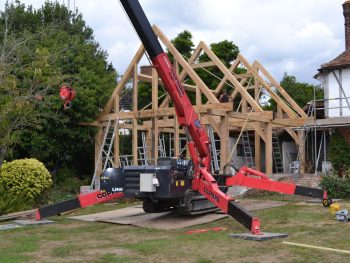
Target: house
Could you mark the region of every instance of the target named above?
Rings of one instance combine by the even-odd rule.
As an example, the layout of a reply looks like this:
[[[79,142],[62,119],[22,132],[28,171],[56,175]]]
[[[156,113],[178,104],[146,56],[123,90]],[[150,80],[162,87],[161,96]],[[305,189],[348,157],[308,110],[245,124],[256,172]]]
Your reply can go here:
[[[345,51],[327,63],[322,64],[315,77],[316,79],[320,81],[321,85],[324,90],[324,100],[317,102],[322,105],[314,107],[317,112],[321,110],[324,115],[324,118],[317,117],[313,125],[316,138],[321,136],[320,134],[323,129],[324,135],[321,137],[324,138],[323,144],[324,150],[318,150],[321,146],[315,148],[319,153],[317,159],[323,159],[322,164],[322,171],[325,172],[329,168],[330,164],[327,160],[327,149],[329,145],[329,139],[334,131],[338,131],[350,145],[350,0],[348,0],[343,3],[343,11],[345,22]],[[320,170],[319,164],[315,166]],[[320,140],[314,140],[319,144]]]

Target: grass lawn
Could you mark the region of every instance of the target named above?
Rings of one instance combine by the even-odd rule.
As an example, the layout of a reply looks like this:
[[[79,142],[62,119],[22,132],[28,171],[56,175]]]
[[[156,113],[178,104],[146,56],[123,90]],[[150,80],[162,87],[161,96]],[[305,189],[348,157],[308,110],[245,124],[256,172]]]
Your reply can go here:
[[[280,242],[286,241],[346,250],[350,250],[350,223],[341,223],[336,221],[329,211],[318,205],[292,202],[285,206],[258,211],[254,213],[261,218],[263,231],[285,233],[289,234],[289,238],[258,242],[233,239],[229,237],[229,233],[239,233],[247,231],[240,224],[230,218],[217,221],[212,223],[184,229],[167,231],[95,222],[85,222],[69,219],[64,216],[53,217],[55,224],[38,226],[31,226],[10,230],[0,231],[0,263],[23,262],[126,262],[180,262],[208,263],[213,262],[336,262],[349,262],[350,255],[313,249],[288,246]],[[126,206],[126,204],[118,205],[100,205],[80,210],[68,215],[77,215],[121,208]],[[211,228],[213,227],[223,227],[228,229],[224,231],[188,235],[184,233],[189,230]],[[341,205],[350,209],[350,203]]]

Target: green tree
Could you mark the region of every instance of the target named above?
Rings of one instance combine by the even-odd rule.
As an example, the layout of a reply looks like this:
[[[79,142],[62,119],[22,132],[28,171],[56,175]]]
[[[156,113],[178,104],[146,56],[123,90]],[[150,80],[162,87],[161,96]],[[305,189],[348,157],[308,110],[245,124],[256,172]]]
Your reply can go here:
[[[221,61],[225,66],[229,67],[232,63],[237,57],[240,51],[239,50],[238,46],[235,45],[232,41],[224,40],[219,42],[210,44],[210,48],[213,52]],[[205,54],[204,54],[200,57],[200,61],[203,62],[208,61],[209,57]]]
[[[194,45],[192,37],[192,33],[186,30],[184,30],[184,31],[178,34],[175,38],[171,40],[172,43],[180,53],[181,54],[187,59],[192,55]]]
[[[30,105],[35,117],[35,125],[29,129],[20,129],[16,135],[17,141],[12,140],[12,146],[16,141],[15,158],[34,157],[44,162],[48,168],[52,169],[61,163],[72,167],[82,174],[88,174],[93,167],[94,136],[96,132],[95,128],[79,125],[80,122],[93,121],[109,97],[116,84],[117,75],[111,64],[107,62],[107,53],[101,49],[98,43],[94,38],[92,29],[87,26],[80,13],[70,11],[64,6],[57,3],[46,2],[41,8],[35,10],[30,6],[26,6],[17,1],[10,5],[6,6],[0,17],[0,43],[4,42],[5,35],[8,39],[17,39],[21,37],[27,39],[21,47],[15,50],[16,63],[8,69],[9,75],[15,80],[16,86],[24,95],[34,87],[36,91],[32,97],[41,99]],[[71,109],[64,111],[58,95],[59,87],[63,83],[74,87],[78,93]],[[0,49],[5,49],[1,45]]]
[[[238,47],[231,41],[226,40],[210,44],[210,48],[213,52],[221,61],[226,67],[230,67],[232,63],[237,57],[240,51]],[[220,82],[224,75],[217,67],[209,67],[205,69],[198,69],[197,72],[206,85],[211,89],[215,89]],[[200,56],[199,61],[202,62],[210,61],[210,60],[206,53]],[[230,92],[233,88],[225,84],[224,88]]]
[[[324,93],[322,88],[318,85],[314,85],[303,82],[298,82],[295,76],[289,75],[285,72],[284,75],[280,83],[281,85],[285,90],[295,101],[300,107],[304,107],[307,103],[313,100],[314,100],[314,89],[315,91],[315,95],[316,99],[323,99],[324,97]],[[276,110],[276,102],[271,99],[270,98],[269,105],[266,107],[270,109]]]

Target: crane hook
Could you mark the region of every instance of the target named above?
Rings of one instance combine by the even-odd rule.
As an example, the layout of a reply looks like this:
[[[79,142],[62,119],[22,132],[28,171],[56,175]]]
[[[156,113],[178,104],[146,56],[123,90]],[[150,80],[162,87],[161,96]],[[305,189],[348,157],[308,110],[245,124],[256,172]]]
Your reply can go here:
[[[66,85],[62,85],[60,88],[60,97],[64,102],[64,108],[65,110],[71,108],[72,104],[71,102],[74,98],[76,94],[76,91],[71,87]]]

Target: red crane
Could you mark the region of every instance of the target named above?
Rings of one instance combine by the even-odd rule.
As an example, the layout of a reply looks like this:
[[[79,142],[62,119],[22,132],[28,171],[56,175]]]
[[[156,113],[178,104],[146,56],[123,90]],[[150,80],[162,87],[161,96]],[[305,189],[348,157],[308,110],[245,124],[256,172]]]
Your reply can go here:
[[[260,223],[259,219],[239,206],[230,196],[222,192],[211,173],[210,164],[211,157],[209,147],[209,139],[181,83],[167,55],[163,50],[142,8],[137,0],[121,0],[121,3],[140,38],[149,56],[174,104],[179,123],[186,132],[188,139],[188,146],[194,166],[194,177],[192,183],[192,189],[198,191],[225,213],[230,215],[247,227],[254,234],[260,234]],[[280,183],[272,181],[264,174],[260,172],[243,166],[236,175],[231,177],[227,177],[226,186],[237,185],[242,185],[255,188],[262,189],[290,194],[309,194],[311,190],[307,188],[303,188],[292,184]],[[321,190],[323,199],[327,199],[327,194]]]
[[[167,209],[181,208],[184,204],[189,190],[203,196],[218,208],[241,223],[255,235],[261,235],[260,220],[252,214],[237,204],[233,198],[222,191],[222,186],[226,187],[236,185],[288,194],[314,197],[323,199],[323,206],[331,205],[331,200],[327,198],[327,193],[321,189],[317,189],[299,186],[290,183],[276,182],[268,178],[266,174],[244,166],[235,174],[222,175],[225,184],[219,185],[211,173],[211,156],[209,147],[210,141],[177,75],[167,55],[163,50],[146,16],[137,0],[121,0],[121,3],[130,19],[163,83],[173,102],[178,121],[186,133],[188,146],[193,165],[185,165],[181,162],[158,160],[158,166],[138,166],[109,169],[101,175],[101,180],[108,185],[102,192],[98,190],[87,195],[80,195],[78,198],[38,209],[37,215],[38,219],[72,209],[102,202],[125,195],[135,197],[144,200],[144,210],[152,212],[168,211]],[[143,190],[141,177],[151,180],[151,186]],[[185,182],[181,188],[174,185],[178,177]],[[158,180],[157,186],[152,185],[152,179]]]

